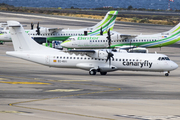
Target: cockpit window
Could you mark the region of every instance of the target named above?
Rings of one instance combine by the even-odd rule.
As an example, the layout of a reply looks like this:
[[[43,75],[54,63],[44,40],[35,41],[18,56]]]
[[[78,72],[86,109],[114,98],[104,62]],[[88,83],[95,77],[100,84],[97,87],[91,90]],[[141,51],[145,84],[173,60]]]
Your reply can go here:
[[[158,60],[162,61],[167,60],[171,60],[167,57],[159,57]]]
[[[76,39],[74,38],[69,38],[66,40],[74,41]]]

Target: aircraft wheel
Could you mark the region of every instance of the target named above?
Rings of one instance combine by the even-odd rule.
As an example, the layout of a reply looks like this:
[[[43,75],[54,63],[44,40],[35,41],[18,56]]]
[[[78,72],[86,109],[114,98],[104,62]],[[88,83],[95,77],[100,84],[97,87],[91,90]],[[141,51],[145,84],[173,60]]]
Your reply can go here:
[[[101,75],[106,75],[108,73],[106,72],[100,72]]]
[[[88,74],[92,75],[96,75],[96,71],[94,70],[92,70],[88,72],[90,73]]]
[[[165,76],[169,76],[169,73],[165,73]]]

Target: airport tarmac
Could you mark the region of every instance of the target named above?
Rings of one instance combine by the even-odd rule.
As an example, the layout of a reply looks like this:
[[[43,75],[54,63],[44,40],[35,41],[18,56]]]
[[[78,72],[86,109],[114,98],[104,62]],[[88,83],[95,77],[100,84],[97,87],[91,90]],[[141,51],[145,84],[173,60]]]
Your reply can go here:
[[[5,55],[5,51],[13,51],[12,43],[5,43],[4,45],[0,45],[0,120],[8,120],[12,119],[23,120],[80,120],[127,120],[180,120],[180,68],[172,71],[168,77],[164,77],[164,73],[154,72],[119,71],[113,72],[109,72],[105,77],[98,74],[95,76],[90,76],[88,72],[78,69],[52,68]],[[59,20],[60,17],[46,15],[40,16],[29,16],[6,14],[2,14],[0,11],[0,22],[4,22],[8,20],[17,20],[24,24],[29,24],[32,22],[40,22],[41,26],[50,27],[56,27],[73,28],[71,29],[89,27],[101,20],[81,19],[80,23],[77,18],[68,19],[68,17],[63,17]],[[117,22],[117,25],[115,24],[114,30],[120,32],[131,34],[138,34],[142,32],[144,34],[151,34],[169,30],[173,26],[152,25]],[[155,52],[165,54],[172,60],[176,62],[180,67],[180,44],[175,44],[167,47],[149,49],[149,52]]]

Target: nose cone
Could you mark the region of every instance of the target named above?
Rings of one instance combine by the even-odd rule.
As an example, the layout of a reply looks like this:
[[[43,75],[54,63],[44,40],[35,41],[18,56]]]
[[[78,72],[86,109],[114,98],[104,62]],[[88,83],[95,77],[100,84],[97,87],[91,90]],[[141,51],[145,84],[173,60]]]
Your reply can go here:
[[[61,46],[64,48],[69,48],[70,46],[70,42],[71,41],[67,40],[63,42],[62,41]]]
[[[171,70],[174,70],[178,68],[178,65],[174,62],[172,61],[170,65]]]

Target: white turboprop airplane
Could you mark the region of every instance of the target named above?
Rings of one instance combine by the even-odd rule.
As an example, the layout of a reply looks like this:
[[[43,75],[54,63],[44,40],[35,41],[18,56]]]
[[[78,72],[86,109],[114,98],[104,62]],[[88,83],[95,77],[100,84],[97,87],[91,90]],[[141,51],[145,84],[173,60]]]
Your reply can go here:
[[[14,48],[15,51],[12,51],[6,52],[6,54],[12,56],[16,57],[33,62],[52,67],[67,68],[77,68],[89,71],[90,76],[91,75],[95,75],[97,71],[98,72],[102,75],[106,75],[108,71],[109,72],[119,70],[145,71],[164,72],[166,76],[168,76],[170,71],[174,70],[178,68],[178,65],[174,62],[169,59],[166,55],[160,54],[150,54],[130,53],[110,52],[106,51],[96,50],[71,50],[67,52],[68,53],[56,49],[50,48],[40,45],[33,40],[28,35],[24,30],[22,26],[19,22],[15,21],[8,21],[8,27],[9,25]]]
[[[116,32],[110,33],[106,36],[73,36],[71,37],[67,40],[62,43],[61,46],[67,48],[85,49],[89,48],[93,49],[94,48],[96,49],[101,48],[105,48],[109,47],[114,48],[120,47],[118,48],[125,47],[130,48],[131,46],[134,47],[139,47],[150,48],[161,47],[173,44],[179,41],[180,41],[180,23],[174,27],[170,30],[166,32],[150,35],[129,35],[121,34]]]
[[[80,29],[72,29],[54,28],[50,28],[40,27],[38,22],[37,27],[37,29],[33,29],[34,24],[31,24],[31,30],[26,30],[26,31],[28,34],[30,36],[37,39],[38,40],[42,40],[37,38],[42,38],[42,37],[46,38],[45,40],[44,38],[44,43],[46,43],[46,39],[50,43],[52,43],[52,41],[63,41],[67,39],[71,36],[83,36],[87,35],[89,36],[100,35],[100,30],[104,31],[104,33],[106,33],[108,29],[113,29],[118,12],[119,11],[109,11],[104,18],[104,19],[95,25],[91,27]],[[5,42],[13,41],[11,39],[11,34],[10,36],[9,30],[5,29],[0,31],[0,41]],[[3,27],[7,27],[5,25],[7,24],[3,23],[1,24],[5,26]],[[40,42],[41,44],[41,41]]]

